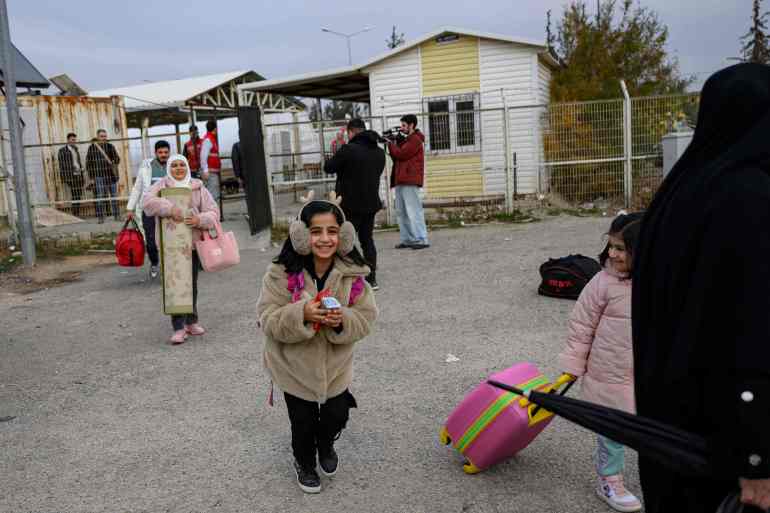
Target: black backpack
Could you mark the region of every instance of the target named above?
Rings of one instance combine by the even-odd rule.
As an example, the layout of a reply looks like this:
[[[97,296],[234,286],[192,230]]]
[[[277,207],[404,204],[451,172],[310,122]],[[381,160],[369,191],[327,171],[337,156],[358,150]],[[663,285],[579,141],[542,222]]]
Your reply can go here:
[[[550,259],[540,267],[542,282],[538,290],[539,294],[551,297],[571,299],[576,300],[589,281],[601,270],[601,266],[596,260],[578,254],[556,259]]]

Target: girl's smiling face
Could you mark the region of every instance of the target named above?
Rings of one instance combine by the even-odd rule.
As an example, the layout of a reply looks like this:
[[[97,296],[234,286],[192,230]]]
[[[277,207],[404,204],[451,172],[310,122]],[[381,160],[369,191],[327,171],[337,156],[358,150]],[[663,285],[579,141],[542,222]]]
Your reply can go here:
[[[312,253],[316,259],[327,260],[333,258],[337,251],[339,244],[339,237],[340,227],[334,214],[330,212],[317,214],[311,218],[310,229],[310,240]]]
[[[178,181],[182,181],[186,178],[187,174],[187,167],[183,160],[173,160],[170,165],[170,173],[173,178]]]
[[[624,242],[622,238],[616,235],[609,235],[609,239],[608,243],[609,249],[609,259],[611,264],[616,271],[620,273],[631,273],[631,259],[628,253]]]

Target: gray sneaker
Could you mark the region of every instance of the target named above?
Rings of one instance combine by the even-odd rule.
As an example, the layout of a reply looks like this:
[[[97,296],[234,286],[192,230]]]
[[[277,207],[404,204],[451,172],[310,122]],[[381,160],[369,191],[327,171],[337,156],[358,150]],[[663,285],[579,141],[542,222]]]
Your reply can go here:
[[[150,271],[150,275],[151,279],[156,279],[159,275],[159,267],[157,266],[151,266]]]

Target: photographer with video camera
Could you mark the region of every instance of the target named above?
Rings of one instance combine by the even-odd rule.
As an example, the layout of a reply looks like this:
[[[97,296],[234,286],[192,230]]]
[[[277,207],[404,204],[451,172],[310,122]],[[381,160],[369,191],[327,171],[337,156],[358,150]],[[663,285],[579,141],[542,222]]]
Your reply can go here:
[[[424,249],[430,247],[428,240],[423,208],[420,191],[424,184],[424,135],[417,128],[417,117],[411,113],[401,118],[401,137],[393,137],[389,135],[393,132],[384,134],[388,141],[388,150],[394,162],[393,171],[391,177],[391,187],[395,187],[395,201],[401,240],[395,249]]]
[[[354,118],[347,123],[348,143],[340,146],[331,158],[325,162],[324,171],[329,174],[336,174],[336,194],[342,197],[341,207],[346,217],[354,226],[358,235],[364,257],[369,265],[372,273],[366,279],[375,291],[379,288],[376,279],[377,255],[373,234],[376,213],[383,207],[379,194],[380,180],[385,164],[385,153],[378,145],[380,138],[376,131],[367,130],[362,119]]]

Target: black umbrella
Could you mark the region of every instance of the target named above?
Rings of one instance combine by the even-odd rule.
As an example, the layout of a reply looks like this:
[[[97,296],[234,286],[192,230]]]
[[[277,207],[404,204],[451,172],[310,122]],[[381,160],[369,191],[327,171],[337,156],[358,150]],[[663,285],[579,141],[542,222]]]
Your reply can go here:
[[[532,403],[585,428],[632,448],[638,452],[684,475],[695,477],[712,477],[718,474],[711,462],[710,453],[706,439],[701,436],[661,422],[604,406],[559,395],[531,390],[526,392],[515,387],[489,379],[489,384],[507,391],[527,397]],[[740,513],[743,508],[736,496],[731,494],[719,508],[719,513]]]
[[[683,474],[698,477],[713,476],[713,469],[709,462],[707,443],[703,437],[663,423],[604,406],[563,396],[534,391],[525,392],[512,386],[489,379],[490,385],[527,397],[531,402],[572,422],[627,446]]]

